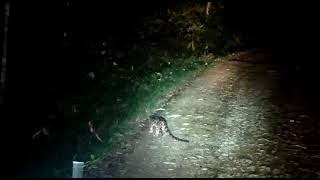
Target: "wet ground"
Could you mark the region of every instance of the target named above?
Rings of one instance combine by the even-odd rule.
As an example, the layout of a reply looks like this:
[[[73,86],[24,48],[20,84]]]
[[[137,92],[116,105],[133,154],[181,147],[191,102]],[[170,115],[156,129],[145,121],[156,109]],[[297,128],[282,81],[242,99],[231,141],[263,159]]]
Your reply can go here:
[[[169,136],[155,137],[148,131],[149,124],[141,118],[131,122],[133,128],[124,134],[118,134],[120,141],[111,152],[107,153],[104,159],[88,166],[85,172],[85,177],[320,177],[320,126],[319,115],[311,107],[304,95],[299,89],[300,83],[290,82],[285,79],[278,66],[271,63],[272,55],[266,50],[254,50],[236,54],[230,59],[209,68],[201,75],[189,82],[177,93],[172,96],[162,107],[161,112],[166,119],[173,134],[181,138],[191,140],[188,143],[177,141]]]

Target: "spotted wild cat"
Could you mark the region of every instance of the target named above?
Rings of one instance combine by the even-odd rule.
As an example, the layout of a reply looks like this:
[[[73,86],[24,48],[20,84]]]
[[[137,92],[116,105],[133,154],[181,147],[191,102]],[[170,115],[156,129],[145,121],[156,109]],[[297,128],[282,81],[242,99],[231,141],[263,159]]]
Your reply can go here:
[[[148,132],[155,134],[153,135],[158,136],[160,135],[161,137],[168,134],[173,138],[176,140],[184,142],[189,142],[189,140],[179,138],[174,135],[173,135],[168,126],[167,121],[165,118],[159,115],[155,114],[154,114],[150,116],[149,115],[150,122],[151,120],[150,131]]]

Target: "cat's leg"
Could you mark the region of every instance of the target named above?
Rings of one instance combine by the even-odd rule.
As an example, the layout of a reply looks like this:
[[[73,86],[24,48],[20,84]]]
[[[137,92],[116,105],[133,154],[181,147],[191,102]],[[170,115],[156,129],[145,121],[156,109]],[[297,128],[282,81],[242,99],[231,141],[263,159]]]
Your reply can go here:
[[[166,127],[164,122],[161,122],[161,136],[166,136],[167,132],[166,134]]]
[[[155,135],[158,136],[159,136],[159,129],[161,128],[157,127],[156,126],[156,130]]]
[[[150,127],[149,133],[154,133],[154,128],[156,126],[152,123]]]

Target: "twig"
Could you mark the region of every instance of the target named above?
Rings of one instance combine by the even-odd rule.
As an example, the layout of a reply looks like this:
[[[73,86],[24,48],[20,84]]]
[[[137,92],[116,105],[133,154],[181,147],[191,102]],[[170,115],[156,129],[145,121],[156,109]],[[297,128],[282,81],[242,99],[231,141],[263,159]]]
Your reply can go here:
[[[102,140],[97,133],[94,128],[92,123],[90,122],[92,121],[88,121],[89,129],[90,127],[90,132],[95,135],[95,136],[100,142],[104,142]]]

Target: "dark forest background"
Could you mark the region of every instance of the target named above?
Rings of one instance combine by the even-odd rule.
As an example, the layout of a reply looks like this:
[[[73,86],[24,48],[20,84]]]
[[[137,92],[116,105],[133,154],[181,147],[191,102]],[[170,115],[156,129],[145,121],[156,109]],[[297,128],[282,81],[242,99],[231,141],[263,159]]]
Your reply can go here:
[[[179,8],[188,2],[194,3],[205,9],[206,1],[166,1],[162,0],[142,1],[58,1],[10,1],[11,5],[9,24],[7,78],[6,99],[2,119],[10,124],[9,128],[2,126],[9,131],[5,136],[14,146],[14,158],[18,167],[42,157],[41,153],[46,156],[47,151],[38,151],[39,146],[34,144],[32,137],[33,133],[43,125],[54,127],[63,137],[64,129],[59,125],[64,124],[65,118],[58,118],[53,121],[48,118],[52,113],[59,117],[63,116],[59,107],[59,101],[73,96],[82,90],[84,74],[89,72],[97,66],[92,59],[97,58],[88,52],[97,47],[98,42],[112,42],[110,46],[113,54],[117,51],[127,52],[133,44],[142,44],[146,41],[161,41],[162,36],[152,36],[149,40],[141,39],[137,31],[141,26],[144,18],[149,17],[167,18],[167,8]],[[278,63],[288,71],[292,71],[299,65],[307,76],[319,76],[317,63],[319,59],[317,56],[319,39],[319,22],[318,9],[314,1],[252,1],[218,0],[213,2],[223,5],[224,9],[218,16],[222,17],[225,30],[239,34],[242,38],[241,46],[229,48],[230,51],[259,47],[271,49],[277,57]],[[136,61],[136,67],[143,66],[145,61],[140,58],[141,62]],[[57,143],[64,143],[65,138],[58,138]],[[84,110],[82,115],[87,117],[89,113]],[[3,13],[1,13],[1,24],[3,24]],[[2,11],[5,3],[1,2]],[[208,49],[208,53],[216,51]],[[83,117],[79,125],[85,121]],[[36,157],[33,152],[38,152]],[[127,66],[125,61],[123,67]],[[0,32],[3,34],[3,27]],[[44,144],[48,142],[44,140]]]

